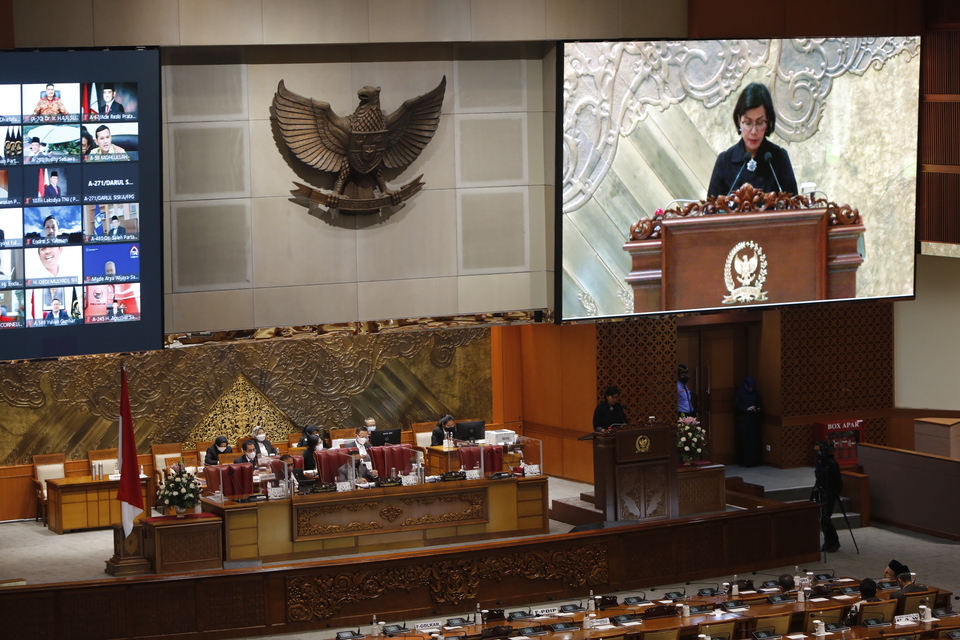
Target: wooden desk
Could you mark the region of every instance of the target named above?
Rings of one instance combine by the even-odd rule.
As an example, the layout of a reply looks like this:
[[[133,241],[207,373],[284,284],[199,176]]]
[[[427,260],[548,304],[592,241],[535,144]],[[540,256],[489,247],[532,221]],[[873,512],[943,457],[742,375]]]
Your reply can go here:
[[[178,573],[211,569],[223,569],[222,538],[223,519],[213,514],[203,513],[201,514],[188,514],[181,518],[174,516],[163,516],[144,519],[145,535],[145,555],[150,562],[155,573]]]
[[[116,498],[120,480],[93,480],[90,475],[47,480],[49,529],[59,534],[69,530],[80,530],[107,527],[121,522],[120,502]],[[144,504],[149,505],[146,495],[146,477],[141,477],[140,481]],[[144,518],[142,512],[137,520]]]
[[[684,517],[700,513],[720,512],[726,509],[725,468],[723,464],[700,466],[684,466],[678,469],[678,488],[679,516]]]
[[[325,557],[351,553],[430,546],[462,541],[547,533],[549,529],[547,502],[547,476],[498,480],[474,480],[296,496],[292,499],[270,500],[253,503],[202,501],[204,511],[220,515],[224,521],[224,560],[259,559],[266,561],[312,557]]]
[[[426,448],[426,460],[427,472],[431,475],[438,475],[444,472],[454,470],[458,470],[460,467],[458,448],[454,447],[449,448],[442,446],[430,446]]]

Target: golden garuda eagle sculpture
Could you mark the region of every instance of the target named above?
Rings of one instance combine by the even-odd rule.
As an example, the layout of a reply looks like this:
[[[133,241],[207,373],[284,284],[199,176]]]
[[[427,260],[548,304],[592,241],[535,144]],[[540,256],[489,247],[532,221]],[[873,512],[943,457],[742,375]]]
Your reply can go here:
[[[360,102],[354,113],[346,117],[337,116],[328,103],[304,97],[289,91],[281,80],[273,101],[274,112],[284,141],[296,157],[310,166],[320,170],[338,173],[332,193],[326,192],[295,182],[297,188],[292,194],[346,213],[371,213],[389,205],[400,205],[423,187],[422,174],[398,190],[388,189],[382,170],[403,168],[415,160],[431,140],[439,124],[446,82],[445,75],[438,86],[430,92],[408,100],[390,115],[383,114],[380,104],[380,87],[365,86],[358,93]]]

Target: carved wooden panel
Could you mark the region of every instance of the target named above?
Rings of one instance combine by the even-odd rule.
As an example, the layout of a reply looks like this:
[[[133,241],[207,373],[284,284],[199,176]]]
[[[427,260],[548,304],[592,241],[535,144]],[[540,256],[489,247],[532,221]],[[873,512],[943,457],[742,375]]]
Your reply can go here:
[[[618,506],[618,520],[648,520],[668,517],[669,493],[667,474],[665,466],[670,462],[658,461],[649,463],[618,465],[616,482]]]
[[[824,304],[789,308],[782,311],[782,364],[783,416],[815,415],[862,410],[888,409],[893,406],[893,308],[891,302],[869,302],[854,304]]]
[[[676,414],[675,388],[677,359],[676,352],[677,333],[674,317],[670,316],[632,318],[615,322],[597,323],[597,382],[598,398],[602,398],[605,388],[609,385],[617,385],[621,390],[621,398],[631,423],[644,423],[649,416],[672,420]]]
[[[410,592],[427,588],[432,601],[438,603],[458,603],[476,600],[483,581],[499,582],[506,577],[518,577],[528,580],[560,581],[570,587],[587,587],[605,584],[608,580],[608,562],[606,544],[593,544],[549,552],[532,550],[511,554],[435,562],[414,562],[378,572],[365,569],[333,570],[286,578],[286,599],[287,621],[302,622],[333,617],[344,606],[370,599],[379,598],[396,591]]]

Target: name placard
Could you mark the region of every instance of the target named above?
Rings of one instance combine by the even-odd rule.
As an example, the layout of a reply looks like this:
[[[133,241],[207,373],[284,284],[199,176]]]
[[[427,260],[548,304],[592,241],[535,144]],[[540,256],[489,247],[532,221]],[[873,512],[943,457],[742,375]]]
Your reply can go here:
[[[912,613],[910,614],[897,615],[894,620],[895,624],[905,624],[920,623],[920,613]]]
[[[550,608],[534,609],[534,616],[547,616],[556,615],[560,610],[556,607],[548,607]]]
[[[415,628],[417,631],[429,629],[439,629],[443,624],[443,622],[439,620],[435,621],[429,621],[416,623]]]

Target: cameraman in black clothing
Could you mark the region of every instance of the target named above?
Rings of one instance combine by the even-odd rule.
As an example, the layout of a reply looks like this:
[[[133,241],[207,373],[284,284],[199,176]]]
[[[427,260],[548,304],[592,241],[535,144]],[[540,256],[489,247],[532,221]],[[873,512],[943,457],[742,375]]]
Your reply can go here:
[[[829,441],[821,440],[814,444],[816,460],[815,472],[816,482],[810,499],[821,504],[820,519],[821,527],[824,537],[823,545],[820,551],[833,552],[839,551],[840,546],[839,537],[831,519],[833,513],[841,492],[843,483],[839,466],[833,455],[833,446]]]

